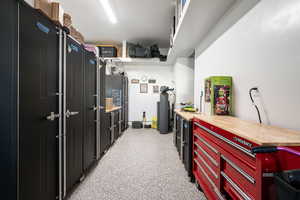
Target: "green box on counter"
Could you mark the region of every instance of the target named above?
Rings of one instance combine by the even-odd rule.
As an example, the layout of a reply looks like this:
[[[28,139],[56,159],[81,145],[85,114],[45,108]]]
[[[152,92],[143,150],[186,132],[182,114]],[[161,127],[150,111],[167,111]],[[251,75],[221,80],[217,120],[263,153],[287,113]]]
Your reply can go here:
[[[210,114],[215,115],[232,115],[232,103],[233,99],[232,94],[232,88],[233,84],[232,81],[232,77],[226,76],[213,76],[206,79],[205,80],[205,103],[209,105],[210,109]]]

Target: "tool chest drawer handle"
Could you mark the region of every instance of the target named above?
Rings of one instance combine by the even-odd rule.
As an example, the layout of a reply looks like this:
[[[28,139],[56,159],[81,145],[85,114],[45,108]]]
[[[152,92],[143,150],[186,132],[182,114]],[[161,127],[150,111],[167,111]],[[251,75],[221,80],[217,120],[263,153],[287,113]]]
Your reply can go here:
[[[256,155],[254,154],[252,154],[251,150],[249,150],[233,142],[219,134],[218,134],[203,126],[196,122],[194,124],[200,128],[214,136],[230,145],[241,151],[250,156],[254,158],[256,158]]]
[[[205,177],[212,186],[214,189],[214,191],[221,200],[225,200],[224,199],[216,186],[209,176],[207,174],[204,169],[203,169],[199,163],[195,158],[194,161],[198,167],[204,175]]]
[[[204,157],[200,156],[200,154],[196,151],[193,152],[197,155],[197,156],[202,162],[206,167],[213,175],[216,179],[218,179],[218,175],[216,173],[208,164],[203,158]]]
[[[196,143],[195,142],[195,146],[209,159],[217,168],[218,166],[218,162],[213,158],[201,147]]]
[[[221,172],[221,175],[228,181],[230,185],[232,185],[233,188],[246,200],[252,200],[247,194],[242,191],[240,187],[239,188],[237,184],[236,186],[236,182],[235,184],[224,172]]]
[[[194,132],[195,137],[205,144],[207,147],[217,154],[220,153],[206,141],[202,138],[196,134]]]
[[[239,167],[232,161],[227,158],[223,155],[221,155],[221,158],[224,160],[232,167],[247,179],[250,183],[255,184],[255,179],[247,173],[242,169]]]

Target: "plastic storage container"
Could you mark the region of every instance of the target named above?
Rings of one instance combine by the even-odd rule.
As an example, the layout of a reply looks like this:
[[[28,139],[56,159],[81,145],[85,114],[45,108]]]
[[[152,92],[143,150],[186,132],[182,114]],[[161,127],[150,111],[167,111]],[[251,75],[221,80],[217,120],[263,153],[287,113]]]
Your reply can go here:
[[[280,200],[299,200],[300,198],[300,170],[294,170],[292,171],[288,171],[276,174],[275,175],[275,182],[277,195],[277,199]]]
[[[100,55],[102,57],[110,58],[111,57],[117,57],[117,48],[113,46],[98,46]]]

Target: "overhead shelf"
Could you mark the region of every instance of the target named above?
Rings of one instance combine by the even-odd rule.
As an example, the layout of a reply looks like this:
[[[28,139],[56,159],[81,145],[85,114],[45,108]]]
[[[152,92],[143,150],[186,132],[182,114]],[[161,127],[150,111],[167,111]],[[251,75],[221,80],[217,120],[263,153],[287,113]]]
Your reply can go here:
[[[168,63],[174,63],[177,57],[188,57],[194,52],[197,47],[202,51],[204,50],[211,44],[235,23],[246,13],[252,8],[256,5],[259,0],[187,0],[187,1],[182,13],[177,26],[173,41],[173,47],[169,50],[168,57]]]
[[[137,64],[146,65],[156,64],[163,65],[168,65],[172,64],[168,62],[167,61],[163,62],[158,58],[133,58],[125,57],[127,58],[120,57],[117,57],[113,58],[104,58],[105,60],[115,62],[119,62],[124,64],[128,64],[137,65]]]
[[[136,58],[126,57],[127,55],[127,41],[124,40],[122,43],[122,57],[104,58],[107,62],[108,61],[125,64],[136,65],[170,65],[173,63],[169,63],[168,61],[160,61],[160,59],[158,58]]]

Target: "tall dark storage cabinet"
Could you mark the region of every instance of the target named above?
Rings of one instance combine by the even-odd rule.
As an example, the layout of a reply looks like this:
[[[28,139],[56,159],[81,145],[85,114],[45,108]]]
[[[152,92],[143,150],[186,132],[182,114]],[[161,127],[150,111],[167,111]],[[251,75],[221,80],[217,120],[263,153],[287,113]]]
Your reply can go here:
[[[182,123],[182,117],[178,115],[176,115],[176,128],[175,132],[176,136],[176,144],[177,150],[181,157],[181,139]]]
[[[97,68],[97,62],[96,58],[94,54],[89,52],[85,52],[85,64],[84,69],[85,73],[85,125],[84,130],[85,128],[84,135],[84,169],[87,170],[93,163],[96,159],[96,116],[98,108],[97,107],[97,92],[96,88]]]
[[[19,126],[19,140],[20,144],[19,148],[20,168],[20,200],[38,200],[43,199],[52,200],[56,198],[58,186],[57,169],[58,164],[57,141],[56,137],[58,134],[58,120],[47,120],[45,117],[51,113],[58,113],[58,88],[59,42],[58,31],[54,25],[34,10],[21,5],[20,10],[20,34],[19,87],[19,92],[20,96],[19,101],[19,117],[20,121]]]
[[[0,140],[0,167],[1,173],[0,186],[1,199],[17,200],[17,190],[18,182],[17,178],[18,174],[18,3],[14,0],[2,0],[0,8],[1,25],[0,38],[0,87],[1,91],[0,96],[0,125],[1,129]]]
[[[0,123],[1,128],[0,141],[0,156],[2,176],[1,179],[1,199],[18,200],[38,200],[42,199],[49,200],[55,200],[58,196],[58,141],[57,137],[59,133],[59,80],[58,76],[59,70],[59,36],[57,28],[45,17],[30,7],[22,3],[18,4],[16,0],[5,0],[1,2],[0,13],[2,21],[1,24],[1,34],[0,39],[1,45],[0,72],[1,104]]]
[[[69,37],[67,37],[66,44],[66,75],[65,79],[66,83],[66,103],[65,112],[66,117],[65,121],[66,133],[65,131],[67,144],[66,149],[67,158],[66,169],[66,188],[69,192],[75,184],[80,180],[83,174],[83,152],[84,130],[84,58],[83,49],[80,44],[75,41]]]
[[[193,181],[192,164],[193,160],[192,156],[193,146],[193,140],[192,125],[192,121],[184,120],[183,123],[183,161],[184,165],[189,177],[191,178],[191,181]]]
[[[103,65],[100,69],[100,87],[99,85],[100,91],[100,106],[101,104],[100,117],[101,122],[100,125],[100,153],[102,157],[103,155],[109,146],[110,144],[110,133],[109,129],[110,125],[110,119],[108,115],[106,113],[105,107],[106,87],[106,67],[104,62]]]
[[[125,131],[128,127],[128,83],[129,85],[128,77],[124,76],[123,79],[123,97],[122,112],[123,110],[122,115],[122,131]]]

